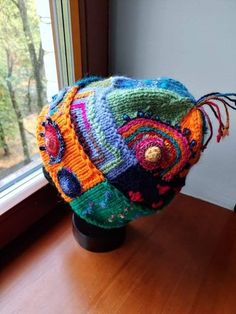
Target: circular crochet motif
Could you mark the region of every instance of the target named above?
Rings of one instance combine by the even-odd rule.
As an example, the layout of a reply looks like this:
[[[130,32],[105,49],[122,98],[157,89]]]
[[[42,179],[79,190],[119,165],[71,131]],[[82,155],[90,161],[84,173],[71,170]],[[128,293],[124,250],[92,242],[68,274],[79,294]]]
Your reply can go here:
[[[55,128],[51,125],[49,124],[45,126],[45,146],[48,153],[55,158],[57,157],[59,151],[60,145],[60,143],[57,136],[57,132]]]
[[[182,133],[171,126],[165,123],[151,119],[145,118],[135,118],[120,128],[119,132],[125,139],[129,147],[135,150],[136,156],[142,167],[143,167],[147,170],[158,170],[157,174],[164,180],[169,181],[182,170],[190,158],[191,150],[187,138]],[[150,156],[150,148],[153,147],[151,151],[152,153]],[[156,154],[153,153],[154,146]],[[154,161],[153,156],[158,159]]]
[[[62,159],[64,152],[64,142],[59,129],[55,122],[50,119],[47,119],[43,124],[45,130],[44,133],[41,133],[41,136],[44,137],[44,144],[45,144],[43,148],[48,154],[50,158],[49,163],[50,164],[60,163]],[[41,149],[42,151],[42,146]]]
[[[166,156],[165,150],[164,143],[162,139],[157,137],[149,136],[151,137],[145,137],[137,144],[135,149],[136,151],[136,156],[141,165],[147,170],[152,170],[156,169],[160,166],[161,162],[161,158],[162,159]]]
[[[74,198],[80,195],[81,193],[81,186],[79,181],[74,173],[73,173],[69,170],[65,168],[61,168],[58,172],[57,175],[58,181],[63,192],[69,197]]]

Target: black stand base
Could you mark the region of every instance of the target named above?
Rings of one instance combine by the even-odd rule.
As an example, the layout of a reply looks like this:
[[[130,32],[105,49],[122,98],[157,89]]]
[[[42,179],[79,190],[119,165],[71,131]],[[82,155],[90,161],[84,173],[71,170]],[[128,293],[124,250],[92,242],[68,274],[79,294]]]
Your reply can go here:
[[[72,218],[73,232],[75,238],[80,245],[80,246],[89,251],[96,252],[106,252],[111,251],[121,246],[125,240],[126,232],[126,227],[117,228],[111,229],[106,229],[100,228],[88,223],[82,219],[74,213]]]

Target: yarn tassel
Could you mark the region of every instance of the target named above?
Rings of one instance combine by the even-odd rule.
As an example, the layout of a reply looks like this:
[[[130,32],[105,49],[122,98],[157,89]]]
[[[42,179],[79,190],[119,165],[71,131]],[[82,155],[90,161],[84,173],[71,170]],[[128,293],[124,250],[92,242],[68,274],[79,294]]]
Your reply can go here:
[[[202,102],[203,101],[207,99],[213,99],[215,98],[220,99],[224,98],[234,103],[234,106],[229,103],[226,104],[233,109],[236,109],[236,93],[223,93],[215,92],[213,93],[207,94],[198,99],[197,104]]]
[[[222,129],[222,136],[224,139],[224,137],[229,135],[230,120],[229,119],[229,113],[227,105],[228,103],[223,99],[217,98],[215,99],[223,103],[225,109],[226,117],[226,122],[223,128]],[[236,108],[232,108],[235,109],[236,109]]]
[[[205,105],[209,106],[219,123],[219,125],[217,137],[217,142],[220,142],[221,139],[229,135],[229,129],[230,125],[229,116],[228,106],[232,109],[236,110],[236,94],[234,93],[213,93],[202,96],[197,102],[196,105],[203,113],[206,118],[210,131],[210,135],[209,137],[203,146],[203,150],[206,148],[211,139],[213,135],[213,129],[211,121],[209,116],[202,106],[206,106]],[[226,120],[223,124],[220,107],[216,102],[220,102],[224,107],[226,116]]]
[[[206,141],[203,145],[202,150],[203,151],[207,148],[208,144],[212,138],[213,136],[213,129],[212,124],[210,118],[208,114],[204,109],[205,108],[200,108],[201,111],[205,116],[207,120],[210,131],[210,134],[207,140]]]

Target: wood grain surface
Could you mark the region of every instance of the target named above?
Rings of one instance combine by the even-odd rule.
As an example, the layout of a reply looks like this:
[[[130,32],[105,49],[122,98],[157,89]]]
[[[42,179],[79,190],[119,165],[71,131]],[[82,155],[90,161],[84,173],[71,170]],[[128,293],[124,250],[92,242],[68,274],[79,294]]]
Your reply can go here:
[[[5,314],[17,313],[30,314],[61,314],[100,313],[104,314],[125,313],[169,313],[232,314],[236,313],[236,219],[235,213],[199,200],[186,196],[180,195],[171,205],[159,214],[135,221],[129,225],[127,239],[123,247],[112,252],[106,253],[92,253],[80,248],[72,236],[71,227],[71,215],[66,215],[55,224],[44,231],[5,263],[1,273],[0,284],[1,288],[0,313]]]

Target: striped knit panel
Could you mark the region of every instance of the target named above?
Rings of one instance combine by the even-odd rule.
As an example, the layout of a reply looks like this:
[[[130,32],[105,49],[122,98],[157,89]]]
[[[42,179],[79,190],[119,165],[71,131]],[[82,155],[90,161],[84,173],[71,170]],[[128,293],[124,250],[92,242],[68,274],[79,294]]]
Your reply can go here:
[[[125,141],[121,135],[117,133],[117,126],[115,122],[108,103],[107,102],[107,95],[114,89],[111,87],[105,90],[97,90],[95,96],[94,106],[88,106],[88,115],[89,119],[92,123],[98,142],[100,146],[105,148],[109,151],[109,155],[106,158],[106,164],[101,167],[101,170],[109,180],[115,177],[119,174],[123,172],[131,166],[136,164],[137,162],[136,158],[132,151],[128,147]]]
[[[84,98],[74,100],[71,106],[70,111],[72,119],[76,132],[78,138],[85,151],[90,157],[91,161],[96,164],[97,167],[101,167],[106,161],[104,152],[110,153],[100,146],[96,137],[95,136],[94,131],[90,122],[87,117],[88,105],[88,99],[89,97],[93,98],[93,96],[89,96]]]
[[[87,93],[89,90],[92,92],[86,97],[76,97],[71,106],[71,111],[72,118],[79,140],[92,161],[98,169],[102,171],[107,178],[111,179],[123,172],[131,166],[137,164],[137,160],[132,151],[128,147],[121,135],[117,133],[117,128],[107,102],[106,97],[113,88],[112,87],[104,88],[94,88],[93,92],[88,87],[79,91],[78,95]]]

